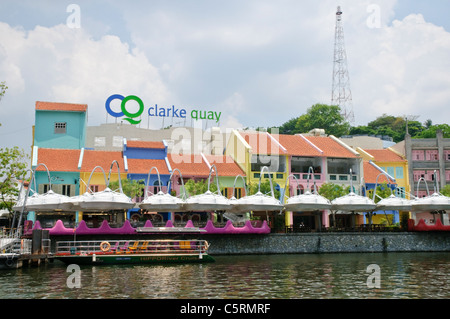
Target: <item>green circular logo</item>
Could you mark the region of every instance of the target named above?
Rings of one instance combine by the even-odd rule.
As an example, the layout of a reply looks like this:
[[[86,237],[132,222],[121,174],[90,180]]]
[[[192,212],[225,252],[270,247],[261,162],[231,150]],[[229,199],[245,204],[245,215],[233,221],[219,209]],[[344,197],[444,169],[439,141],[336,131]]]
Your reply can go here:
[[[122,100],[121,105],[121,109],[124,115],[130,118],[133,118],[138,117],[143,113],[144,109],[144,105],[142,101],[139,97],[133,95],[129,95]],[[135,113],[129,113],[125,106],[128,101],[129,101],[132,100],[136,101],[139,105],[139,110]]]

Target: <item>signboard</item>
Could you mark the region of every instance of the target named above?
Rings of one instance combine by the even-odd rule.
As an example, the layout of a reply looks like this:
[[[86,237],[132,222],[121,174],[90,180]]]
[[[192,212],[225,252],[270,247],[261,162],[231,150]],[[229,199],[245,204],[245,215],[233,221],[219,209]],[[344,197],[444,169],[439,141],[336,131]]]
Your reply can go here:
[[[105,105],[106,111],[112,116],[118,118],[122,117],[131,124],[139,124],[142,120],[137,120],[143,113],[145,109],[143,101],[138,97],[134,95],[130,95],[125,97],[119,94],[112,95],[106,100]],[[148,108],[147,112],[149,117],[173,117],[186,119],[188,113],[186,109],[182,108],[177,108],[173,105],[170,107],[163,107],[156,105]],[[221,112],[198,110],[192,110],[189,114],[192,119],[199,120],[214,120],[217,124],[219,121],[221,116]],[[133,113],[129,112],[126,107],[127,101],[135,101],[139,106],[138,112]],[[120,112],[114,111],[111,108],[111,102],[117,99],[121,101],[120,108]]]

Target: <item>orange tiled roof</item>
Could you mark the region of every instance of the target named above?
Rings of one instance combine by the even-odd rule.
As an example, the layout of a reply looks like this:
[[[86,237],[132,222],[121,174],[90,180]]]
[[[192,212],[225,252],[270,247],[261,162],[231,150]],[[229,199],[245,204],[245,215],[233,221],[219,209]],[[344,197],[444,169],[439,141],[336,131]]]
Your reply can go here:
[[[176,169],[176,168],[180,170],[183,176],[188,175],[209,176],[209,168],[201,155],[185,154],[180,155],[178,154],[168,154],[168,159],[172,170]]]
[[[278,139],[281,145],[286,148],[288,154],[294,156],[322,156],[321,152],[315,148],[301,137],[297,135],[291,135],[282,134],[278,135],[272,135]]]
[[[365,151],[374,157],[374,161],[377,162],[406,162],[406,159],[405,159],[394,152],[388,149],[368,149],[370,150],[365,149],[364,151]]]
[[[354,154],[349,150],[330,137],[320,136],[304,136],[325,153],[322,155],[327,157],[350,158],[356,158],[360,156]]]
[[[147,175],[153,167],[156,167],[160,175],[161,174],[169,175],[170,173],[166,164],[165,160],[157,159],[127,159],[128,165],[128,173],[133,174],[143,174]],[[150,176],[157,177],[157,172],[153,169]]]
[[[69,103],[49,102],[45,102],[37,101],[36,104],[36,110],[58,111],[63,111],[82,112],[86,112],[87,108],[87,104],[77,104]]]
[[[286,154],[285,150],[278,144],[270,138],[268,134],[264,132],[239,132],[240,134],[250,146],[252,148],[253,154],[273,155]]]
[[[367,161],[363,161],[364,180],[366,184],[367,183],[375,184],[377,181],[377,176],[382,173]],[[378,184],[387,182],[387,178],[382,175],[378,179]]]
[[[121,151],[107,151],[89,150],[85,150],[82,162],[81,171],[86,172],[90,172],[97,166],[101,166],[105,172],[105,174],[108,174],[110,168],[113,161],[116,160],[119,165],[120,173],[126,173],[125,170],[123,158]],[[115,163],[112,169],[112,173],[117,173],[117,166]],[[98,173],[102,171],[98,169]]]
[[[127,147],[137,148],[141,148],[160,149],[164,149],[165,147],[164,143],[163,142],[149,141],[128,141],[127,139]]]
[[[50,172],[61,172],[78,171],[78,165],[80,150],[66,149],[56,149],[42,148],[38,148],[38,164],[45,164]],[[45,169],[42,165],[37,168],[37,171],[45,171]]]
[[[231,157],[232,156],[220,155],[205,155],[206,158],[210,164],[211,165],[215,165],[217,169],[217,172],[218,176],[235,176],[240,175],[245,177],[245,173]]]

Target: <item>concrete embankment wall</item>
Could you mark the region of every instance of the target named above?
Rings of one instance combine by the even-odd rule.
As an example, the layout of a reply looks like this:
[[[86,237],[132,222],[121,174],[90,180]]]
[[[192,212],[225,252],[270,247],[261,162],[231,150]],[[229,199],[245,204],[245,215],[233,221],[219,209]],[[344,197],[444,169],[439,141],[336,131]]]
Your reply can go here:
[[[310,253],[335,253],[400,252],[435,252],[450,251],[450,232],[382,232],[352,233],[322,233],[260,234],[253,235],[247,234],[219,235],[206,234],[198,235],[193,234],[179,235],[160,235],[150,234],[135,236],[77,236],[75,240],[135,240],[168,239],[205,239],[210,243],[209,254],[214,255],[265,254]],[[57,241],[74,241],[74,236],[51,236],[53,252]]]
[[[378,233],[319,233],[248,235],[211,235],[202,237],[209,241],[211,245],[209,251],[211,255],[244,254],[268,254],[291,253],[331,253],[384,252],[420,252],[443,251],[450,251],[450,232],[441,232],[399,233],[382,232]]]

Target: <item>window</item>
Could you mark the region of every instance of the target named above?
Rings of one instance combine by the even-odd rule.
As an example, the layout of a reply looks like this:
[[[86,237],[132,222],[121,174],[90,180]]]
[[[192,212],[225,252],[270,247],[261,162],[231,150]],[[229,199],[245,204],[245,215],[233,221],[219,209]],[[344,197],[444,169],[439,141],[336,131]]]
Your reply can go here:
[[[395,178],[399,179],[403,179],[404,177],[404,172],[403,167],[397,167],[395,168],[396,174]]]
[[[403,187],[398,187],[396,190],[396,196],[398,197],[405,198],[405,193],[406,195],[405,188]]]
[[[66,132],[66,122],[55,122],[54,129],[54,133],[57,134],[65,134]]]
[[[394,177],[394,167],[386,167],[386,170],[387,174],[393,177]]]
[[[106,145],[106,141],[105,137],[95,137],[94,142],[94,146],[97,147],[104,147]]]
[[[419,161],[423,161],[425,157],[424,156],[424,151],[422,150],[413,150],[412,153],[412,160],[415,161],[413,160]]]
[[[50,189],[49,184],[39,184],[38,187],[38,193],[41,194],[47,193]]]
[[[113,136],[112,145],[114,147],[122,147],[122,145],[123,137],[121,136]]]
[[[438,151],[439,150],[427,150],[426,153],[426,160],[429,161],[438,161],[438,156],[439,158]]]
[[[414,182],[415,181],[419,181],[420,178],[425,178],[425,171],[423,170],[416,170],[418,171],[413,171]]]
[[[281,156],[269,155],[261,155],[257,154],[259,155],[252,155],[251,162],[251,171],[256,172],[262,171],[261,170],[263,166],[268,166],[270,172],[285,172],[286,164],[285,157]]]
[[[450,151],[449,150],[445,150],[444,153],[445,159],[446,161],[450,161]]]
[[[71,191],[71,185],[62,185],[62,195],[71,196],[70,189]]]

